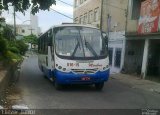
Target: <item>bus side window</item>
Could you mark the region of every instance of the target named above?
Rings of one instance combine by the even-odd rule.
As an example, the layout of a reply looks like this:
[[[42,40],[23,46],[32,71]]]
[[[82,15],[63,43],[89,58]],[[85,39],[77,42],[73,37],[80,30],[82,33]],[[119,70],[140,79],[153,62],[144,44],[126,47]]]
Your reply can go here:
[[[52,58],[54,61],[54,34],[52,28],[49,33],[48,45],[51,46],[51,52]]]
[[[53,35],[52,34],[52,30],[49,30],[48,33],[48,46],[52,46],[52,41]]]

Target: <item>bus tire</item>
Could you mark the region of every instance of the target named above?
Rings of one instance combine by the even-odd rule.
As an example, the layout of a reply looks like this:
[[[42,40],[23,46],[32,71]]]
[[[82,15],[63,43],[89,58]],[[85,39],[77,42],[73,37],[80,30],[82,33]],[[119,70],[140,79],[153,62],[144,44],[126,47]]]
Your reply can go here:
[[[104,86],[104,82],[100,83],[96,83],[95,85],[95,88],[98,90],[102,90]]]
[[[41,66],[41,72],[44,72],[43,66]]]
[[[48,78],[44,73],[43,77],[46,79],[48,79]]]

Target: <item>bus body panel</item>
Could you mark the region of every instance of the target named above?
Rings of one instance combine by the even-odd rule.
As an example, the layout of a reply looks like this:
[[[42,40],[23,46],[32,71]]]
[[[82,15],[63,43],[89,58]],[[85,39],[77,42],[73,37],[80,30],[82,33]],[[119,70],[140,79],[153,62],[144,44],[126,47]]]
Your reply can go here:
[[[53,71],[53,73],[56,77],[56,82],[60,84],[90,84],[101,83],[107,81],[108,81],[109,75],[109,68],[108,70],[101,72],[99,71],[94,74],[76,74],[72,72],[68,73],[66,73],[56,70]],[[88,80],[83,80],[84,77],[88,77],[90,79]]]
[[[56,82],[60,84],[91,84],[104,82],[108,80],[109,76],[109,68],[108,64],[109,62],[108,57],[104,59],[98,60],[67,60],[58,58],[55,54],[55,69],[53,69],[52,73],[56,78]],[[90,79],[88,80],[83,80],[84,77],[88,77]],[[66,68],[66,69],[64,72],[63,69]]]

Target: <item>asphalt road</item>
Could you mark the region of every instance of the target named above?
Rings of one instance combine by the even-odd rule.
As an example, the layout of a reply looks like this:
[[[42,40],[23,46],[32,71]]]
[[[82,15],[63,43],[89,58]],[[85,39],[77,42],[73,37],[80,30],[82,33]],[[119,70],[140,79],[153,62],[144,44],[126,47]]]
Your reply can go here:
[[[31,56],[27,59],[25,59],[22,65],[21,74],[20,78],[16,86],[20,91],[21,96],[23,104],[26,104],[29,108],[34,109],[140,109],[149,108],[160,109],[160,94],[153,93],[140,89],[135,89],[133,88],[129,85],[122,83],[120,81],[111,78],[108,82],[106,82],[103,90],[101,91],[97,91],[94,87],[90,86],[69,86],[60,91],[57,91],[54,87],[51,82],[43,77],[43,73],[39,70],[38,65],[38,61],[36,56]]]

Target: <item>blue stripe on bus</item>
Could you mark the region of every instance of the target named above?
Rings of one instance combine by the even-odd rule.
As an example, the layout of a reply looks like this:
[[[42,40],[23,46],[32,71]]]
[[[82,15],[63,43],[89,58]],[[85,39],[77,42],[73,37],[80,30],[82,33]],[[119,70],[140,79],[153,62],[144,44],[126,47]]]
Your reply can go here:
[[[49,69],[45,67],[43,67],[44,74],[49,78],[53,77],[52,76],[52,72],[51,69]]]
[[[97,73],[93,74],[77,74],[70,72],[71,73],[66,73],[56,70],[55,70],[52,72],[54,77],[55,75],[56,77],[56,82],[60,84],[90,84],[99,83],[103,82],[108,81],[109,77],[110,70],[108,70],[101,72],[103,71],[98,71]],[[83,82],[82,77],[90,77],[90,80],[84,81]]]

